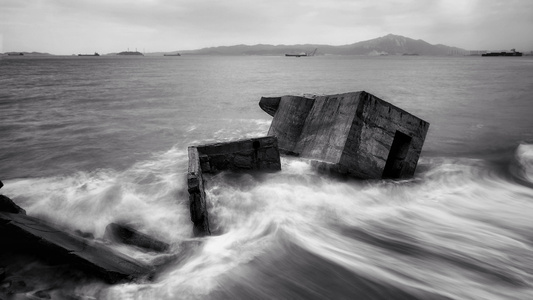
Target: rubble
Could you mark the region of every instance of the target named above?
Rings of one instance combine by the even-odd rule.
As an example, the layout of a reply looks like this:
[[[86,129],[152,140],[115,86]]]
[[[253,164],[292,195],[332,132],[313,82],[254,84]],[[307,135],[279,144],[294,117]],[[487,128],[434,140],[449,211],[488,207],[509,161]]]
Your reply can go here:
[[[16,204],[9,198],[7,196],[3,195],[0,194],[0,212],[5,212],[18,214],[16,213],[25,214],[26,214],[26,211]]]
[[[155,269],[108,247],[100,241],[86,239],[58,228],[54,225],[39,219],[25,215],[0,212],[0,244],[2,250],[15,249],[35,255],[47,260],[53,259],[63,263],[68,263],[73,266],[98,276],[109,282],[115,282],[123,280],[131,280],[150,277]]]
[[[268,136],[266,137],[255,138],[223,143],[219,143],[197,146],[188,147],[189,162],[187,179],[190,205],[190,209],[191,219],[194,225],[193,227],[194,235],[199,236],[210,235],[210,231],[204,187],[204,182],[203,173],[215,173],[219,171],[228,170],[236,171],[241,170],[261,170],[276,171],[281,169],[280,159],[277,141],[275,137]]]
[[[114,242],[127,244],[139,247],[147,250],[159,252],[164,252],[171,248],[169,244],[156,239],[150,236],[140,232],[133,228],[127,225],[114,223],[110,223],[105,229],[104,238]]]

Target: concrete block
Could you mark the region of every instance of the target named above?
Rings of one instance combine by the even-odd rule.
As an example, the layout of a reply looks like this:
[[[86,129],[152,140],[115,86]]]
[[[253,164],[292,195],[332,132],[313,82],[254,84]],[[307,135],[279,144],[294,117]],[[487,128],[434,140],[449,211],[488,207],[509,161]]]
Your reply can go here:
[[[193,223],[193,232],[195,236],[203,236],[208,235],[212,232],[210,232],[204,185],[203,173],[214,173],[225,170],[238,171],[247,170],[274,171],[281,170],[280,156],[276,137],[268,136],[267,137],[255,138],[223,143],[217,143],[205,145],[194,146],[188,147],[189,159],[188,177],[187,175],[189,196],[191,220]]]
[[[304,97],[296,96],[262,97],[259,104],[264,111],[274,117],[268,134],[278,137],[280,152],[324,162],[321,166],[328,165],[327,170],[338,170],[350,176],[367,179],[390,178],[409,178],[414,174],[426,135],[429,127],[429,123],[367,92],[362,91],[342,94]]]

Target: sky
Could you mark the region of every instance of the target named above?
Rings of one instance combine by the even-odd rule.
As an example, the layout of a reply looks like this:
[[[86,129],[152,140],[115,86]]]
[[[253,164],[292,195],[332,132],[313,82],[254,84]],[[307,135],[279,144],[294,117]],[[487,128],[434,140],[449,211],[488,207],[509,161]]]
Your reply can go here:
[[[0,0],[0,53],[14,51],[33,51],[64,55],[83,53],[110,53],[136,49],[143,52],[165,52],[242,44],[317,44],[344,45],[380,37],[391,33],[415,39],[421,39],[432,44],[442,44],[470,50],[509,50],[514,47],[519,51],[533,51],[533,0],[321,0],[103,0]]]

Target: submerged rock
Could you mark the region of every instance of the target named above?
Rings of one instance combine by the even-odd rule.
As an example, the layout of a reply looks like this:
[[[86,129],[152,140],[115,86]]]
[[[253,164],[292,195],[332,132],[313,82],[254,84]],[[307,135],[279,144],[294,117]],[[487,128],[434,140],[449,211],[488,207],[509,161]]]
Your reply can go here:
[[[26,211],[13,202],[11,199],[6,196],[2,195],[0,195],[0,212],[4,212],[18,214],[26,214]]]
[[[52,299],[51,295],[47,291],[41,290],[33,293],[33,296],[40,299]]]
[[[148,250],[159,252],[163,252],[169,249],[170,245],[140,232],[136,230],[129,226],[115,223],[111,223],[106,226],[104,238],[108,239],[112,241],[131,245],[139,247]]]
[[[313,160],[313,164],[320,169],[365,179],[393,178],[408,178],[414,174],[427,131],[429,127],[429,123],[387,102],[364,91],[343,94],[305,97],[297,96],[263,97],[258,105],[273,118],[268,134],[278,138],[281,153],[296,155]]]
[[[115,282],[123,280],[131,280],[152,277],[154,268],[113,250],[104,244],[94,240],[88,240],[74,234],[59,229],[55,226],[44,221],[26,215],[0,212],[0,252],[12,251],[26,253],[48,260],[59,262],[95,275],[109,282]]]

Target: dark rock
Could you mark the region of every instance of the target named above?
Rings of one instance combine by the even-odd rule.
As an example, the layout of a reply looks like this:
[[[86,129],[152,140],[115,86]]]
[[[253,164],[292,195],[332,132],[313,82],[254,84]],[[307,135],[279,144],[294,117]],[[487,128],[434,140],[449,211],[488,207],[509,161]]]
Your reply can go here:
[[[225,170],[239,171],[246,170],[277,171],[281,169],[280,159],[277,141],[277,137],[269,136],[268,137],[256,138],[223,143],[217,143],[205,145],[188,147],[189,161],[188,172],[187,176],[191,219],[194,225],[193,227],[194,235],[199,236],[209,235],[210,231],[208,218],[204,185],[203,173],[214,173]]]
[[[127,244],[136,246],[147,250],[151,250],[159,252],[163,252],[169,249],[170,245],[140,232],[136,230],[129,226],[115,223],[110,223],[106,228],[104,238],[108,239],[115,242]]]
[[[4,268],[0,268],[0,282],[4,280],[6,276],[6,272]]]
[[[25,210],[20,207],[16,204],[9,198],[3,195],[0,195],[0,212],[5,212],[19,214],[26,214]]]
[[[25,252],[45,259],[71,265],[72,267],[97,276],[109,282],[138,279],[152,276],[154,269],[123,254],[113,250],[101,242],[94,240],[88,240],[73,234],[60,230],[55,226],[44,221],[25,215],[0,212],[0,249],[7,251]]]
[[[6,281],[3,286],[3,292],[9,295],[24,293],[31,291],[33,287],[27,285],[25,281],[20,278],[11,278],[7,280]]]
[[[41,299],[50,299],[52,298],[50,294],[46,291],[40,290],[42,291],[38,291],[34,293],[33,292],[33,297],[34,296]]]
[[[89,232],[85,232],[80,230],[75,230],[74,233],[81,237],[88,239],[94,239],[94,234]]]
[[[0,189],[5,185],[1,182],[3,181],[0,181]]]
[[[408,178],[414,174],[429,125],[430,124],[385,101],[362,91],[343,94],[307,97],[284,96],[277,102],[269,98],[262,98],[259,104],[270,116],[275,109],[274,117],[268,134],[278,138],[280,152],[287,154],[293,154],[313,160],[315,165],[333,172],[337,172],[355,177],[372,179],[385,178]]]

